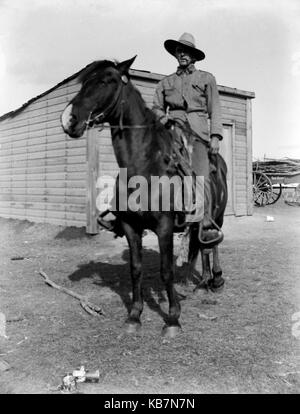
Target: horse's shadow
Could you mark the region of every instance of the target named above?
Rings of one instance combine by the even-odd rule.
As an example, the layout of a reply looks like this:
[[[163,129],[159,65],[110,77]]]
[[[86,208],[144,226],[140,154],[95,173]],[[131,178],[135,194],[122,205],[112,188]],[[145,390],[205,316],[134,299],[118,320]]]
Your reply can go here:
[[[108,287],[120,297],[128,312],[130,311],[131,305],[131,297],[132,287],[130,274],[129,255],[129,249],[125,249],[122,254],[121,258],[124,263],[118,264],[103,262],[97,262],[91,261],[83,265],[79,265],[76,271],[69,275],[69,279],[74,282],[79,281],[85,278],[93,278],[93,284],[103,287]],[[142,285],[143,299],[151,310],[159,314],[165,321],[168,315],[161,309],[161,304],[167,301],[164,285],[160,277],[160,265],[159,261],[160,255],[157,251],[150,249],[143,249],[143,274]],[[175,266],[174,270],[175,274],[174,283],[186,283],[186,277],[187,273],[185,267],[180,268]],[[179,298],[184,300],[184,297]]]

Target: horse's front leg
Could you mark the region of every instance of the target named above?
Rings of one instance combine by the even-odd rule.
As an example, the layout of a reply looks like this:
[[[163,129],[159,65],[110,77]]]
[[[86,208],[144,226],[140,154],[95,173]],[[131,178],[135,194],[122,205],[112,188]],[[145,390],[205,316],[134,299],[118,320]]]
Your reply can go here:
[[[143,310],[143,301],[141,288],[142,278],[142,230],[136,230],[131,226],[127,223],[122,223],[122,226],[127,239],[130,251],[130,264],[132,284],[132,306],[127,319],[125,326],[126,332],[131,333],[135,333],[141,326],[140,316]]]
[[[169,314],[162,332],[163,335],[169,337],[174,337],[181,329],[179,321],[180,313],[180,305],[177,293],[174,286],[173,252],[173,220],[169,217],[164,217],[157,230],[160,252],[160,256],[161,278],[165,285],[166,290],[169,302]]]

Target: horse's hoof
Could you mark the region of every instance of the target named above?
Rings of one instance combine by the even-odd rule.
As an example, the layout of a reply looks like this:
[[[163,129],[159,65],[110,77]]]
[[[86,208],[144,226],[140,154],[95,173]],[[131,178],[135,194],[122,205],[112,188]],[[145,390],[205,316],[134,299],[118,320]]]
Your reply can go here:
[[[207,293],[208,289],[208,281],[206,280],[201,280],[194,289],[193,291],[193,295],[202,295],[203,293]]]
[[[141,323],[135,322],[130,321],[125,323],[125,332],[128,334],[134,334],[138,332],[141,328]]]
[[[177,285],[176,287],[176,291],[179,302],[180,301],[187,299],[187,285]]]
[[[223,291],[225,283],[225,280],[221,277],[217,278],[219,279],[214,279],[209,282],[208,286],[211,291],[215,293],[221,293]]]
[[[167,325],[165,325],[162,330],[162,336],[166,338],[173,338],[180,333],[182,329],[181,329],[180,325],[171,326]]]

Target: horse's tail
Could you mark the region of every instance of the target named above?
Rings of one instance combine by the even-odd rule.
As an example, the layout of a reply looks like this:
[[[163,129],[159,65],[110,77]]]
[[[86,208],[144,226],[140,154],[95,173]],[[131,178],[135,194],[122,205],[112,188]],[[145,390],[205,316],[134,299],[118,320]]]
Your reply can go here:
[[[219,153],[215,155],[210,155],[210,161],[214,168],[212,170],[210,174],[211,189],[212,203],[213,209],[212,214],[213,218],[219,227],[222,227],[223,223],[224,215],[228,197],[227,180],[227,166],[225,161]]]

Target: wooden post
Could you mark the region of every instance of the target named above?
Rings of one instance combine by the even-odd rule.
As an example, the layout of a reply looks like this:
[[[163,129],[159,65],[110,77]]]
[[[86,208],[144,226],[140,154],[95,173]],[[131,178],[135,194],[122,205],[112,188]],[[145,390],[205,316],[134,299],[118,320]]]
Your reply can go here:
[[[246,124],[247,128],[246,132],[247,150],[247,215],[252,215],[253,213],[253,199],[252,176],[252,105],[251,98],[247,98],[247,117]]]
[[[99,162],[97,137],[98,131],[95,129],[89,129],[87,132],[87,185],[86,210],[87,216],[86,232],[89,234],[95,234],[99,233],[97,218],[98,212],[96,206],[97,190],[96,185],[98,177],[99,171]]]

